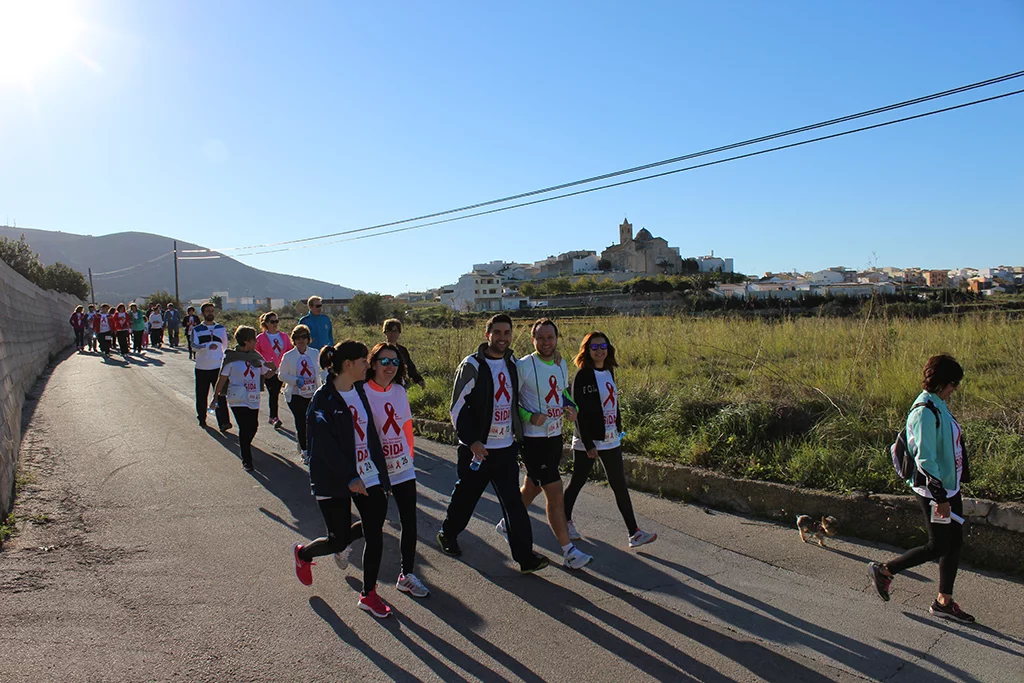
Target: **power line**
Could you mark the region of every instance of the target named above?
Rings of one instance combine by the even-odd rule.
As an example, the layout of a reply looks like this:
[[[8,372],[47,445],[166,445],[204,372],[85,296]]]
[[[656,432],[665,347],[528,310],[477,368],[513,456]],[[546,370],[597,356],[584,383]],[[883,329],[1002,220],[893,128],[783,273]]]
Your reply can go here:
[[[897,103],[833,119],[743,141],[587,178],[438,212],[362,228],[290,240],[240,247],[229,247],[208,250],[219,252],[240,251],[296,244],[405,224],[485,207],[578,186],[713,154],[856,120],[1008,81],[1024,76],[1024,70]]]
[[[122,275],[114,275],[120,273],[126,273],[126,272],[149,264],[172,255],[173,252],[167,252],[149,260],[124,268],[111,271],[107,271],[102,273],[93,273],[93,277],[101,277],[105,276],[112,277],[119,277]]]
[[[277,249],[239,254],[234,256],[243,257],[304,249],[364,239],[403,232],[534,205],[667,176],[792,148],[923,118],[1005,98],[1024,93],[1023,89],[990,97],[880,123],[747,153],[681,168],[599,186],[530,201],[411,226],[312,245],[287,246]],[[362,232],[366,229],[356,229],[336,234],[341,235]]]

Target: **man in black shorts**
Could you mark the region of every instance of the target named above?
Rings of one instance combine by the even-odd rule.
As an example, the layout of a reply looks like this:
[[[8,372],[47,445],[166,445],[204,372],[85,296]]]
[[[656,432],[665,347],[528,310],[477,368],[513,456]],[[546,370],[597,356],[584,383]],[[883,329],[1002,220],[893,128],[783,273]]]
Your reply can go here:
[[[573,422],[576,417],[575,405],[569,395],[568,372],[566,362],[557,353],[558,329],[554,322],[547,318],[536,321],[533,326],[532,336],[535,352],[517,361],[519,412],[523,423],[524,437],[521,458],[527,472],[521,491],[523,503],[527,508],[543,490],[548,521],[562,549],[565,567],[572,569],[582,568],[593,559],[575,547],[570,537],[564,509],[563,488],[559,470],[563,449],[563,418]],[[500,534],[505,535],[504,519],[495,528]]]

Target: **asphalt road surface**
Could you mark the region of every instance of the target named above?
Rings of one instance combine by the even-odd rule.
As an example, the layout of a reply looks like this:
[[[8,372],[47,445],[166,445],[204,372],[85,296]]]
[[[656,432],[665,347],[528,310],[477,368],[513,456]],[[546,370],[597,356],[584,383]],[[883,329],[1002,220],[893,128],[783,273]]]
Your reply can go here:
[[[633,501],[642,526],[658,532],[658,541],[639,552],[626,550],[626,532],[607,487],[593,482],[580,498],[574,518],[595,561],[584,571],[565,570],[539,503],[531,509],[536,544],[554,563],[537,575],[521,576],[493,527],[501,512],[489,492],[460,540],[465,556],[455,560],[440,554],[433,541],[455,478],[453,448],[419,440],[419,574],[433,593],[419,601],[394,590],[399,567],[397,510],[390,509],[379,593],[394,607],[394,617],[381,622],[356,607],[360,563],[342,572],[326,557],[314,569],[314,585],[302,586],[294,576],[290,545],[322,534],[322,521],[292,439],[292,416],[283,408],[284,431],[268,427],[266,397],[255,445],[255,473],[242,471],[235,436],[200,429],[195,421],[191,362],[184,351],[165,350],[125,363],[82,354],[64,358],[36,388],[22,454],[28,482],[17,509],[21,531],[0,553],[0,619],[4,634],[0,681],[351,681],[355,680],[669,681],[1024,681],[1024,584],[1001,575],[964,569],[957,582],[957,599],[981,621],[972,628],[938,621],[926,612],[936,589],[937,567],[924,566],[897,579],[892,602],[882,603],[869,586],[864,564],[895,550],[839,537],[825,549],[800,543],[796,529],[633,492]]]

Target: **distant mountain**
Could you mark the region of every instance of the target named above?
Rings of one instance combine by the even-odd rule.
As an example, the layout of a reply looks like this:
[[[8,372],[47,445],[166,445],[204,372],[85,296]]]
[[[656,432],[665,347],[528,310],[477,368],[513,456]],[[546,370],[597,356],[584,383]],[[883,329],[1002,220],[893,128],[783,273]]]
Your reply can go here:
[[[135,232],[116,233],[97,237],[34,229],[0,226],[0,236],[17,239],[23,234],[44,265],[59,261],[86,274],[92,267],[96,299],[114,303],[148,295],[161,289],[174,293],[174,271],[172,253],[172,239],[154,234]],[[223,255],[218,259],[180,260],[198,254],[181,254],[182,250],[205,248],[198,245],[178,240],[179,260],[179,291],[182,300],[210,297],[214,291],[228,291],[231,297],[282,298],[288,301],[307,298],[315,294],[327,298],[348,298],[359,291],[347,287],[307,278],[260,270]]]

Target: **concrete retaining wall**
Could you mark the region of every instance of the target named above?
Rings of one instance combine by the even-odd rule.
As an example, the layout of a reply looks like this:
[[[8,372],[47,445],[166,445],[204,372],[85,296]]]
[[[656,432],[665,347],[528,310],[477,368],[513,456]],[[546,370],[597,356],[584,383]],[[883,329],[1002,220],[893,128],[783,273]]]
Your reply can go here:
[[[0,517],[5,516],[12,506],[16,466],[21,438],[22,410],[26,393],[53,357],[75,341],[68,319],[75,307],[83,303],[70,295],[46,291],[33,284],[12,269],[4,262],[0,261]]]
[[[840,535],[883,542],[907,548],[922,544],[927,538],[922,512],[912,496],[857,493],[845,495],[768,482],[734,478],[707,470],[657,461],[634,455],[624,457],[626,478],[630,487],[712,507],[763,517],[794,524],[797,514],[806,514],[816,518],[831,514],[840,521]],[[967,537],[962,554],[964,559],[976,566],[1024,575],[1024,504],[964,499]],[[416,419],[417,433],[449,443],[455,442],[453,427],[447,423]]]

